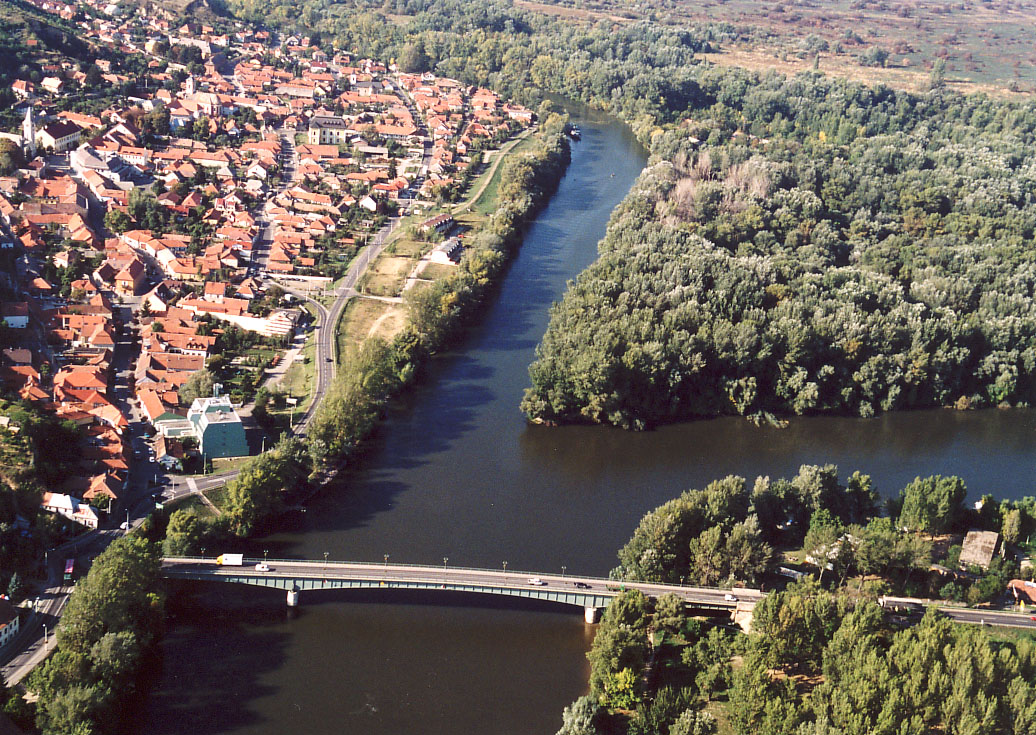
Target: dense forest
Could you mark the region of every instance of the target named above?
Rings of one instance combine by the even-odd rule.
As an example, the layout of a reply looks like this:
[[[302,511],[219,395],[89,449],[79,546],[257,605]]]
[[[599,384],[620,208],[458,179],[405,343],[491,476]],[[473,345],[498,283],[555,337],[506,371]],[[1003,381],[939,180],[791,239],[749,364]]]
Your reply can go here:
[[[816,581],[806,580],[767,597],[755,607],[752,631],[748,636],[688,615],[675,597],[662,597],[653,603],[637,592],[626,592],[609,605],[590,652],[590,692],[565,710],[559,735],[712,735],[720,731],[751,735],[895,735],[901,733],[944,733],[948,735],[1027,735],[1036,727],[1036,645],[1030,637],[990,634],[986,628],[957,625],[931,611],[908,628],[888,621],[875,601],[824,591]]]
[[[995,558],[988,569],[959,567],[962,532],[973,528],[1001,531],[1013,548],[1031,552],[1026,539],[1036,527],[1036,498],[999,502],[985,495],[978,511],[965,507],[966,488],[958,477],[915,478],[881,509],[870,477],[856,471],[843,484],[835,467],[805,465],[793,478],[724,478],[686,492],[645,515],[619,556],[613,579],[765,588],[770,593],[755,606],[748,636],[716,618],[690,616],[675,595],[649,600],[636,590],[625,591],[608,606],[590,652],[590,692],[565,710],[560,735],[703,735],[719,732],[783,735],[834,735],[888,733],[1029,733],[1036,724],[1036,644],[1030,635],[1013,636],[954,623],[933,611],[908,617],[886,614],[876,602],[879,595],[896,594],[979,603],[1003,598],[1006,582],[1020,573],[1014,557]],[[791,585],[777,570],[782,567],[805,576]]]
[[[656,128],[650,135],[653,152],[663,159],[644,172],[624,203],[614,213],[596,263],[583,273],[553,312],[522,407],[531,418],[549,421],[588,420],[638,428],[685,417],[725,414],[770,418],[772,414],[851,413],[863,416],[906,407],[1017,405],[1032,402],[1036,367],[1033,252],[1030,245],[1036,223],[1034,138],[1036,107],[960,96],[935,88],[924,97],[864,87],[811,74],[790,78],[704,68],[698,79],[699,103],[685,112],[681,124]]]

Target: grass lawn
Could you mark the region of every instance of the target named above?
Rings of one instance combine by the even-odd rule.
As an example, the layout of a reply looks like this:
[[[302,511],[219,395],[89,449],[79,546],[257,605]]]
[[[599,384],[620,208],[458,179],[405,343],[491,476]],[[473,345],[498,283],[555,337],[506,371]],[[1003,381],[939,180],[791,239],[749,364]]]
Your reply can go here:
[[[485,215],[493,212],[497,207],[497,194],[504,166],[503,162],[497,163],[502,154],[496,153],[489,165],[489,169],[473,182],[471,188],[471,192],[478,192],[487,177],[491,177],[485,188],[471,206],[472,211]],[[528,135],[503,154],[504,159],[514,154],[519,154],[532,148],[538,144],[534,135]]]
[[[341,359],[348,359],[365,339],[371,336],[377,336],[387,340],[392,338],[401,330],[406,318],[406,308],[402,305],[360,298],[356,298],[351,301],[346,308],[339,326],[338,336],[338,349]]]
[[[457,272],[457,266],[451,266],[438,263],[428,263],[422,272],[420,277],[425,279],[436,280],[444,278]]]
[[[408,258],[418,259],[425,253],[434,247],[434,243],[415,240],[407,237],[403,237],[393,243],[386,248],[385,253],[392,255]]]
[[[184,510],[195,514],[203,518],[211,518],[216,516],[211,509],[198,497],[193,495],[164,503],[164,507],[167,511],[178,510]]]
[[[716,701],[710,701],[703,710],[716,717],[717,735],[734,735],[736,731],[729,720],[729,714],[724,703]]]
[[[381,255],[372,265],[367,272],[360,280],[360,289],[363,293],[378,296],[394,297],[400,295],[407,277],[412,270],[416,262],[413,258],[388,255]]]
[[[280,391],[299,400],[295,410],[304,410],[309,400],[315,380],[315,363],[316,341],[311,339],[306,343],[299,355],[309,360],[296,361],[290,366],[277,386]]]
[[[226,506],[228,501],[227,496],[227,490],[226,486],[221,486],[205,491],[206,497],[218,508],[222,511]],[[206,508],[207,512],[211,514],[211,510]],[[197,500],[200,504],[203,501]]]

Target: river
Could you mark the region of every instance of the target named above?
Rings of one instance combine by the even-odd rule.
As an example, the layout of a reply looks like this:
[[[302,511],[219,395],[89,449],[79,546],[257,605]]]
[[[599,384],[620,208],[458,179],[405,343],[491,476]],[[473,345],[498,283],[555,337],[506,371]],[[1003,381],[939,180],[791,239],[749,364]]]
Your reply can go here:
[[[789,476],[803,463],[835,463],[844,477],[856,469],[870,473],[887,496],[918,474],[960,474],[975,497],[985,492],[1013,498],[1032,493],[1035,411],[909,412],[865,420],[838,418],[796,419],[783,431],[732,418],[688,423],[637,434],[604,427],[530,427],[517,410],[536,344],[545,330],[550,304],[561,297],[566,283],[593,260],[609,214],[646,163],[646,154],[622,125],[605,118],[587,116],[577,121],[584,131],[558,192],[533,225],[492,304],[455,353],[443,356],[381,427],[362,468],[342,480],[346,488],[331,488],[253,548],[276,557],[377,560],[477,566],[605,574],[643,513],[686,489],[727,474]],[[584,655],[593,634],[577,611],[483,599],[411,593],[303,593],[300,611],[288,615],[280,592],[214,585],[194,587],[192,596],[173,602],[160,682],[142,714],[140,732],[269,735],[295,731],[310,733],[478,733],[550,735],[559,727],[561,708],[585,690],[588,671]]]

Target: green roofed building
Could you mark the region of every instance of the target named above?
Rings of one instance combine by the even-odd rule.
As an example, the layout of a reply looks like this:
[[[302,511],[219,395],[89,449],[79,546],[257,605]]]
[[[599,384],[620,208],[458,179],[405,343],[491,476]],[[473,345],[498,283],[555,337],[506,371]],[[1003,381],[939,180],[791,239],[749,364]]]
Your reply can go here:
[[[194,428],[194,435],[198,438],[200,452],[207,458],[237,457],[249,454],[245,433],[241,420],[232,405],[229,396],[196,398],[189,410],[187,419]]]

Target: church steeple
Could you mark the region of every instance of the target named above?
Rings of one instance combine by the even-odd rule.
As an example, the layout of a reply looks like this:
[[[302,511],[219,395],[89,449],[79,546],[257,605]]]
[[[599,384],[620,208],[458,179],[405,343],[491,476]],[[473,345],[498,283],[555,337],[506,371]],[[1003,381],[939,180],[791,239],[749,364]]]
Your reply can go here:
[[[22,136],[23,140],[23,146],[29,158],[35,158],[36,154],[36,131],[32,105],[30,105],[27,109],[25,118],[23,122]]]

